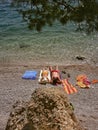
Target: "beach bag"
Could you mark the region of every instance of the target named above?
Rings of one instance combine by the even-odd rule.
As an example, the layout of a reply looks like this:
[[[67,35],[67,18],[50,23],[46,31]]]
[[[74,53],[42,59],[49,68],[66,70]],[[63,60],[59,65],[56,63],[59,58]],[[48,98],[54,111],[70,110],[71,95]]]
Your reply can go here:
[[[26,72],[22,75],[22,79],[28,79],[35,80],[37,77],[37,71],[33,70],[29,70],[25,71]]]

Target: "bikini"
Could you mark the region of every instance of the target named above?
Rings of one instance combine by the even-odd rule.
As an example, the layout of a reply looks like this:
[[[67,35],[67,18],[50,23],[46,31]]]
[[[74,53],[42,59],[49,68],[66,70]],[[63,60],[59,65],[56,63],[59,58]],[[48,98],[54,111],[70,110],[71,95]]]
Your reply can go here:
[[[57,70],[52,70],[51,73],[55,72],[59,73],[59,71]]]

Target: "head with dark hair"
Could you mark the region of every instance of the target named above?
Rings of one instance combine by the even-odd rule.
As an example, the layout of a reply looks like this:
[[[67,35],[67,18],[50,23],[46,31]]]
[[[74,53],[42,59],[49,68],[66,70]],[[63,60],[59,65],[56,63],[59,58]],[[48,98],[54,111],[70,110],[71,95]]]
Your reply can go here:
[[[59,79],[57,78],[53,78],[53,85],[57,85]]]

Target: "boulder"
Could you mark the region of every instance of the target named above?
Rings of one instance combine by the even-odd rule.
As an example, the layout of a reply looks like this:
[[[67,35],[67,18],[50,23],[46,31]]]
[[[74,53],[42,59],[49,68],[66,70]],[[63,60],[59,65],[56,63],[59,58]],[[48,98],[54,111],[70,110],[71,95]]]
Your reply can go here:
[[[66,94],[62,88],[58,87],[41,87],[36,89],[35,90],[31,95],[31,99],[27,102],[22,101],[22,102],[19,101],[14,104],[12,112],[11,112],[7,123],[6,130],[83,130],[83,129],[80,125],[78,120],[77,120],[75,115],[74,112],[72,104],[69,101]]]

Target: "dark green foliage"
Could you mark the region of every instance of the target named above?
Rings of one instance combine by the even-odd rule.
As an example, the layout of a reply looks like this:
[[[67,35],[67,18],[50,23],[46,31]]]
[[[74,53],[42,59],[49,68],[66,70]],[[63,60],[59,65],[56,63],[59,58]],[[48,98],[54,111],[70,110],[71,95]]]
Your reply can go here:
[[[78,24],[79,25],[78,28],[80,30],[84,30],[89,33],[93,31],[98,31],[98,1],[96,0],[13,0],[12,3],[13,4],[16,6],[17,6],[18,11],[22,14],[24,20],[26,20],[30,29],[36,29],[37,31],[41,31],[42,28],[46,25],[52,26],[53,22],[54,23],[56,19],[57,20],[62,24],[64,25],[70,21],[74,21],[73,22]]]

